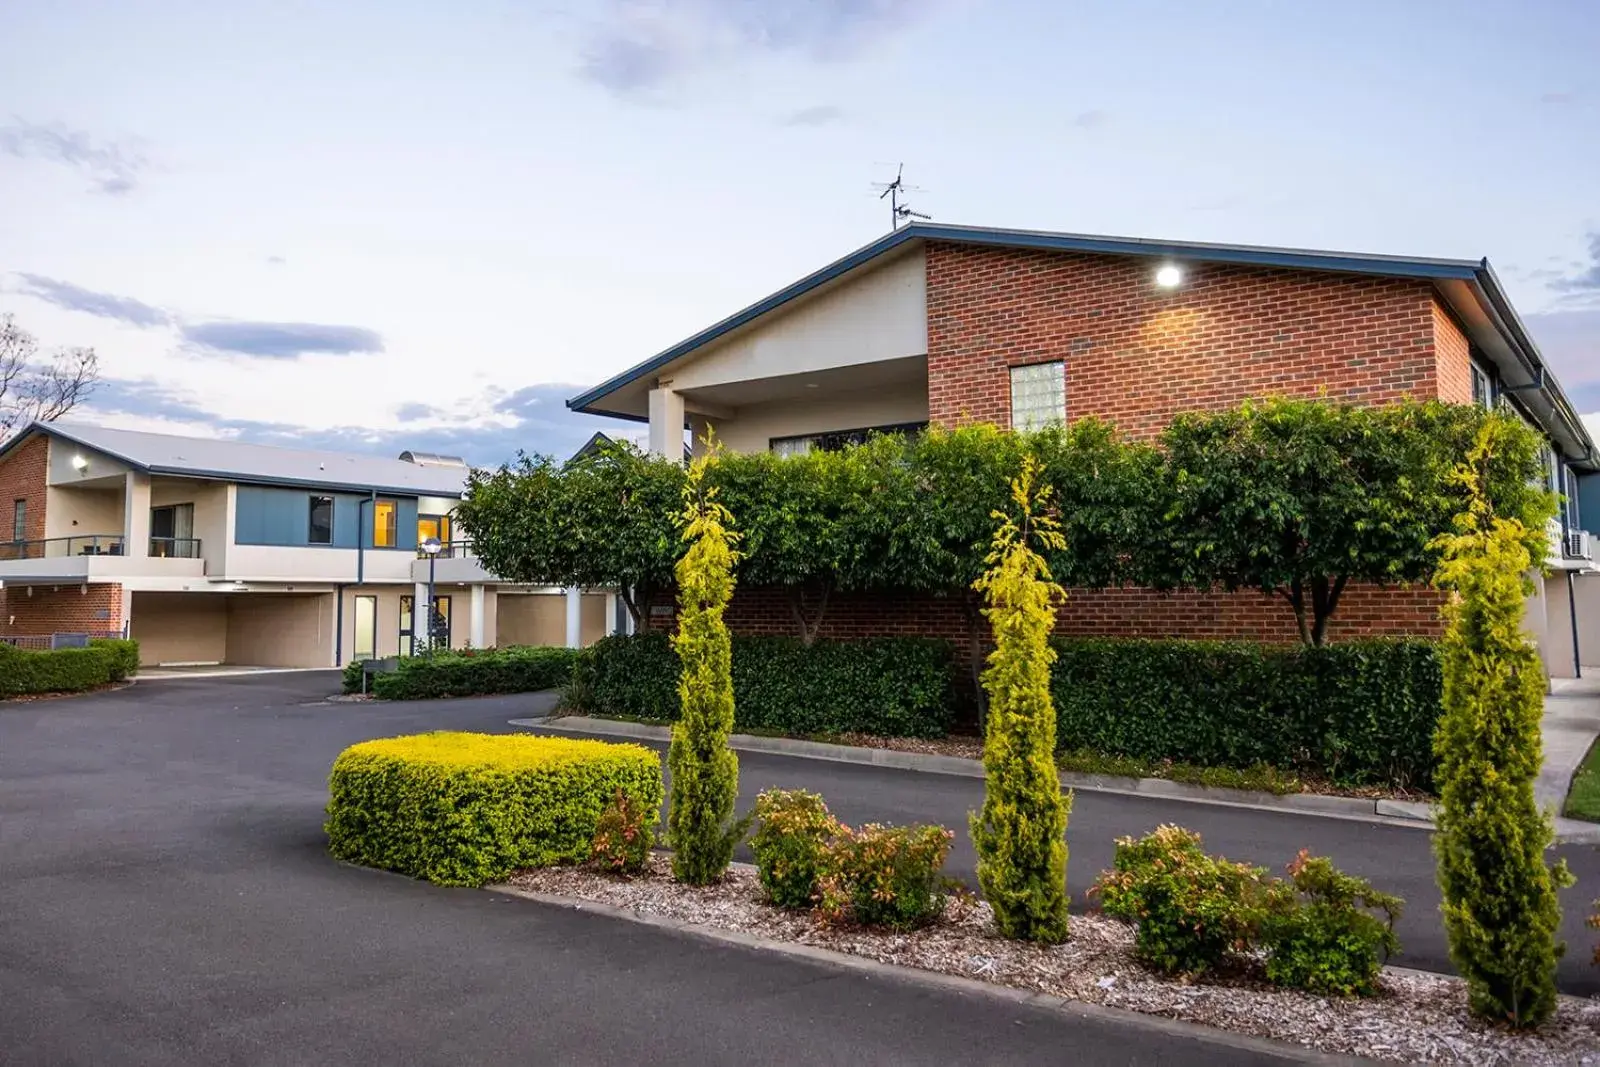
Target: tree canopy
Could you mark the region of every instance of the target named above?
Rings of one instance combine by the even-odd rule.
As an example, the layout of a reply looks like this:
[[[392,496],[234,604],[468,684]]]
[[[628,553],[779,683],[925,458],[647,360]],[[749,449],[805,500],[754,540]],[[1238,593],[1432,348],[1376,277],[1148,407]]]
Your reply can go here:
[[[800,638],[813,639],[833,593],[902,590],[971,598],[971,585],[984,573],[994,510],[1004,508],[1024,455],[1033,455],[1056,494],[1052,518],[1060,524],[1066,547],[1045,553],[1052,574],[1068,588],[1255,589],[1282,597],[1295,611],[1303,642],[1319,645],[1348,585],[1426,582],[1439,561],[1431,542],[1463,507],[1462,489],[1450,476],[1487,420],[1503,424],[1484,490],[1497,514],[1523,520],[1534,560],[1542,559],[1543,523],[1551,499],[1540,478],[1538,434],[1509,414],[1438,403],[1366,407],[1316,400],[1267,400],[1222,411],[1180,415],[1154,442],[1125,441],[1106,423],[1084,418],[1066,427],[1021,434],[980,425],[904,437],[884,435],[841,451],[782,457],[767,453],[725,454],[704,475],[737,519],[744,539],[737,575],[741,586],[785,589]],[[475,472],[457,516],[487,568],[512,581],[618,588],[641,625],[651,597],[668,588],[683,545],[671,523],[686,476],[680,465],[618,442],[564,464],[532,456],[497,471]]]

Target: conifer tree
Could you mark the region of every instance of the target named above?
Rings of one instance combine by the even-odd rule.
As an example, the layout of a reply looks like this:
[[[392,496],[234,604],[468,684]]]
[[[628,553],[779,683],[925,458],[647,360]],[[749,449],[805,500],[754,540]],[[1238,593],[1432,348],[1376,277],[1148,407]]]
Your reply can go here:
[[[1001,523],[994,535],[987,570],[973,587],[983,595],[995,645],[982,679],[989,700],[984,750],[985,800],[982,811],[971,816],[971,830],[978,857],[978,878],[1002,936],[1046,943],[1062,943],[1068,936],[1068,904],[1065,885],[1067,850],[1064,838],[1071,796],[1063,797],[1055,759],[1056,716],[1050,690],[1050,666],[1056,657],[1048,642],[1064,592],[1053,580],[1047,562],[1031,543],[1058,553],[1066,548],[1058,523],[1046,512],[1051,489],[1037,484],[1039,463],[1032,455],[1025,455],[1019,476],[1011,483],[1012,509],[992,514]]]

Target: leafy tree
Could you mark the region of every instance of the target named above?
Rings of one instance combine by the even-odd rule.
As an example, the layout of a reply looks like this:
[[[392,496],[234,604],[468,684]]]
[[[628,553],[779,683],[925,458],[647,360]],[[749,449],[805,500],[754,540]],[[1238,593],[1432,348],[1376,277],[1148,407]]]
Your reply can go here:
[[[1052,579],[1048,565],[1031,542],[1059,552],[1066,548],[1058,523],[1046,512],[1051,490],[1038,484],[1039,464],[1032,456],[1024,456],[1020,474],[1011,484],[1013,509],[993,514],[1000,521],[988,559],[990,568],[974,585],[985,597],[995,645],[982,680],[989,697],[984,751],[985,803],[970,823],[978,858],[979,881],[1002,936],[1048,943],[1064,942],[1068,933],[1068,904],[1065,888],[1067,850],[1064,838],[1071,799],[1063,797],[1055,761],[1055,712],[1050,689],[1050,666],[1056,657],[1048,642],[1064,592]]]
[[[1429,543],[1462,505],[1461,493],[1448,476],[1479,425],[1490,420],[1506,423],[1507,452],[1493,458],[1486,473],[1490,496],[1510,514],[1526,514],[1539,503],[1528,483],[1537,449],[1537,436],[1509,418],[1464,405],[1408,404],[1374,408],[1312,400],[1276,399],[1218,412],[1180,414],[1161,436],[1165,501],[1159,540],[1171,545],[1169,553],[1145,553],[1144,580],[1156,586],[1255,588],[1280,596],[1293,608],[1303,643],[1321,646],[1343,593],[1351,581],[1382,584],[1426,582],[1438,560]]]
[[[668,818],[675,878],[688,884],[704,885],[720,879],[745,828],[732,819],[738,791],[738,761],[726,742],[734,721],[730,637],[722,615],[733,593],[737,534],[730,529],[734,517],[717,499],[717,489],[705,483],[707,470],[717,460],[713,441],[711,449],[691,463],[683,490],[683,509],[676,514],[688,549],[676,566],[679,605],[678,630],[672,641],[681,663],[678,691],[683,712],[673,726],[669,752],[671,796]]]
[[[616,586],[638,629],[648,629],[648,606],[655,593],[671,585],[673,565],[682,546],[673,521],[685,474],[678,464],[645,454],[627,442],[613,442],[563,465],[545,456],[521,457],[516,465],[471,473],[466,497],[457,508],[456,521],[473,539],[473,551],[489,570],[508,580],[585,587]]]
[[[1484,421],[1457,479],[1468,495],[1468,507],[1456,520],[1457,532],[1440,535],[1436,543],[1443,555],[1436,581],[1455,593],[1448,610],[1449,627],[1443,643],[1444,709],[1435,740],[1440,798],[1435,844],[1444,920],[1452,958],[1468,984],[1469,1008],[1480,1016],[1518,1028],[1535,1026],[1555,1009],[1555,966],[1564,946],[1556,940],[1561,915],[1555,889],[1572,881],[1563,861],[1550,868],[1543,859],[1553,834],[1550,816],[1536,805],[1533,784],[1542,763],[1541,731],[1544,679],[1538,653],[1522,628],[1530,571],[1537,557],[1530,556],[1528,531],[1521,518],[1496,516],[1484,490],[1495,455],[1517,428],[1505,419]],[[1545,517],[1553,511],[1546,493]]]
[[[1063,505],[1058,518],[1068,551],[1044,550],[1054,576],[1068,587],[1103,588],[1143,577],[1136,564],[1143,558],[1164,552],[1165,546],[1151,536],[1160,512],[1161,453],[1149,443],[1122,441],[1112,424],[1085,417],[1067,427],[1042,430],[1027,439],[1027,450],[1038,456],[1043,466],[1041,474]]]

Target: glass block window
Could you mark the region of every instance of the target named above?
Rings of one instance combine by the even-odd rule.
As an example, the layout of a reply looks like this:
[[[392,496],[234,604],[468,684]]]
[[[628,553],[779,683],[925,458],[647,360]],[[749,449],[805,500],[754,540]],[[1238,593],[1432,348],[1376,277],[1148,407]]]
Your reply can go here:
[[[1011,428],[1018,430],[1033,430],[1055,425],[1062,425],[1065,421],[1065,399],[1064,362],[1053,362],[1011,367],[1010,372],[1011,400]]]

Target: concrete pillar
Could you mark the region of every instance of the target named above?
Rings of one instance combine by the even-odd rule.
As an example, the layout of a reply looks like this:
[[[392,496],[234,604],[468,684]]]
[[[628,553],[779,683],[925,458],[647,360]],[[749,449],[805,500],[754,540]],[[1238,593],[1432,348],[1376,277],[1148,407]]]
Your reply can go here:
[[[711,420],[703,414],[691,413],[688,417],[691,453],[695,458],[704,454],[706,438],[713,428]]]
[[[123,532],[124,536],[123,554],[130,557],[145,558],[149,553],[150,523],[150,479],[148,475],[137,471],[130,471],[125,475]]]
[[[613,592],[608,592],[605,597],[605,617],[607,621],[607,634],[617,634],[623,632],[619,613],[622,609],[620,598]]]
[[[428,585],[424,583],[416,583],[414,589],[412,618],[413,622],[413,650],[417,648],[419,643],[429,638],[429,623],[431,619],[431,608],[428,595]]]
[[[565,643],[567,648],[577,648],[581,646],[581,590],[575,587],[570,587],[565,590],[566,605],[565,630]]]
[[[120,602],[119,606],[120,622],[123,638],[131,635],[133,592],[125,585],[120,587]]]
[[[658,386],[650,391],[648,401],[649,423],[649,453],[682,462],[685,419],[685,410],[683,397],[668,386]]]
[[[470,616],[469,637],[471,648],[484,648],[487,644],[485,640],[485,587],[481,584],[475,584],[470,587]]]

